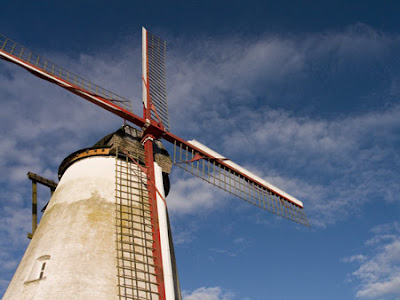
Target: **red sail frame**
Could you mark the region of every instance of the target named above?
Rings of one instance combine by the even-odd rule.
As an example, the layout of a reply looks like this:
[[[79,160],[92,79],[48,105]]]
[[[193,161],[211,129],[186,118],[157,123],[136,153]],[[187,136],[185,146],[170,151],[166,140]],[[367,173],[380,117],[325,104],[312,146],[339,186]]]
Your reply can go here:
[[[148,41],[147,32],[143,27],[143,51],[142,56],[143,62],[143,82],[144,80],[143,91],[144,102],[143,109],[143,117],[146,121],[142,142],[144,144],[145,154],[145,161],[147,172],[147,177],[151,182],[155,182],[153,144],[154,139],[159,138],[155,134],[153,122],[154,122],[151,118],[151,112],[153,107],[149,90],[148,63],[149,65],[148,56]],[[150,184],[147,185],[148,191],[152,218],[153,242],[155,271],[157,279],[159,295],[161,300],[165,300],[166,298],[163,265],[163,259],[162,254],[158,212],[156,191],[156,187]],[[156,128],[159,130],[165,130],[160,122]]]

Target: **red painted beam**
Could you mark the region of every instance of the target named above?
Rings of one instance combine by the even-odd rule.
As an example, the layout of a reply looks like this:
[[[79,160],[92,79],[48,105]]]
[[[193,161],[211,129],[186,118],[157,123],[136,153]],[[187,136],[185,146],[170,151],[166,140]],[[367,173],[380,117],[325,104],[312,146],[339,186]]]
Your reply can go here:
[[[42,69],[19,58],[7,52],[0,50],[0,57],[6,60],[18,65],[22,67],[31,73],[40,78],[55,84],[87,100],[132,123],[142,128],[145,124],[145,120],[131,112],[120,106],[100,96],[96,95],[92,93],[87,90],[83,89],[78,86],[66,81],[58,76],[51,74]]]

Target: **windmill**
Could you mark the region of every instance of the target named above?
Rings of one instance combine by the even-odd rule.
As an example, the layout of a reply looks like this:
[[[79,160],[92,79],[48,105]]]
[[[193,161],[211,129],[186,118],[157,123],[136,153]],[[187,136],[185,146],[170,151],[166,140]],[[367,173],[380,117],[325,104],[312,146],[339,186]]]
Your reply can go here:
[[[14,299],[23,296],[28,299],[70,299],[72,293],[78,298],[93,299],[181,299],[168,215],[166,198],[169,188],[168,174],[173,164],[219,188],[263,209],[298,223],[309,226],[301,201],[195,140],[186,141],[170,132],[165,80],[166,42],[142,28],[142,57],[143,117],[134,114],[130,106],[130,101],[84,79],[46,60],[8,38],[0,35],[0,57],[24,68],[34,75],[59,86],[124,119],[124,126],[92,147],[80,150],[68,156],[62,163],[59,170],[59,182],[36,230],[32,229],[32,240],[9,286],[4,299]],[[170,142],[173,146],[173,154],[171,158],[160,141]]]

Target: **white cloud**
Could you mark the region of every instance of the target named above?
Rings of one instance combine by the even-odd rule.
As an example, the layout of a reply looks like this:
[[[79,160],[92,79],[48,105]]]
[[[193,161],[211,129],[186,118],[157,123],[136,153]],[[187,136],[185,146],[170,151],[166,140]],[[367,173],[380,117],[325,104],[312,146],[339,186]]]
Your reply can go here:
[[[371,299],[400,299],[400,232],[398,223],[384,224],[384,225],[374,229],[375,235],[372,239],[374,243],[366,242],[369,251],[369,255],[355,255],[343,261],[348,262],[356,262],[360,263],[358,269],[352,273],[352,277],[358,280],[360,284],[357,291],[356,296],[360,298]]]
[[[348,263],[360,261],[363,261],[367,259],[367,257],[361,254],[357,254],[359,255],[355,255],[348,257],[343,258],[342,261]]]
[[[378,236],[384,236],[387,234],[395,232],[400,232],[400,223],[398,222],[393,222],[395,223],[390,223],[378,225],[372,228],[371,231],[372,232]]]
[[[357,297],[361,297],[374,299],[378,299],[383,296],[386,296],[391,294],[400,296],[400,274],[389,279],[384,282],[379,282],[370,284],[365,287],[361,290],[357,292]]]
[[[194,292],[183,291],[183,300],[228,300],[233,299],[234,295],[232,292],[223,290],[221,287],[202,287],[192,291]]]
[[[385,100],[394,90],[389,86],[378,95],[355,94],[356,98],[347,100],[356,103],[362,101],[362,97],[379,97],[385,103],[380,108],[369,111],[359,109],[354,112],[324,118],[314,114],[275,109],[272,94],[276,85],[282,85],[291,92],[290,82],[314,82],[310,79],[317,74],[326,74],[335,79],[349,70],[383,64],[394,52],[399,36],[381,33],[364,24],[357,24],[342,32],[329,32],[283,38],[267,34],[256,39],[239,37],[212,39],[199,39],[185,44],[181,47],[178,43],[169,55],[169,69],[174,71],[169,78],[170,113],[174,115],[172,129],[185,136],[195,137],[210,147],[267,178],[274,184],[304,201],[313,225],[325,226],[347,218],[349,214],[359,213],[363,205],[375,196],[390,202],[398,202],[400,189],[397,184],[400,179],[396,143],[400,126],[400,105],[386,105]],[[320,99],[316,105],[323,106],[324,99]],[[261,97],[265,103],[256,102]],[[293,93],[302,92],[294,89]]]
[[[203,130],[207,123],[207,115],[215,116],[216,108],[226,109],[227,113],[235,111],[239,103],[251,106],[260,95],[266,103],[274,103],[285,100],[278,96],[281,94],[294,99],[303,92],[303,88],[296,87],[315,77],[323,81],[327,78],[334,78],[349,69],[355,70],[374,65],[376,71],[376,65],[390,58],[391,52],[400,38],[396,35],[383,34],[366,25],[356,24],[341,32],[331,32],[303,34],[299,36],[278,37],[273,34],[265,34],[256,38],[239,36],[220,37],[216,39],[204,37],[195,40],[182,42],[176,41],[168,55],[169,64],[167,69],[172,71],[168,75],[168,93],[172,109],[178,111],[173,121],[184,121],[186,117],[195,118],[199,121],[203,120],[202,126],[198,129]],[[325,99],[320,99],[315,105],[321,106]],[[196,131],[196,126],[190,126],[190,129]],[[283,86],[284,92],[278,92]],[[311,81],[316,84],[322,83]]]
[[[194,233],[194,231],[192,230],[183,229],[179,228],[180,231],[174,230],[173,238],[174,244],[175,245],[189,244],[190,243],[197,238]]]
[[[393,143],[400,127],[400,106],[393,106],[387,109],[330,120],[315,120],[308,117],[297,116],[287,112],[264,108],[255,112],[244,109],[241,114],[230,118],[237,130],[228,130],[223,136],[222,148],[227,150],[218,150],[229,157],[236,156],[247,161],[245,167],[298,198],[305,201],[306,208],[312,219],[313,225],[324,226],[344,218],[350,213],[354,213],[360,205],[370,201],[373,194],[389,202],[400,202],[397,196],[400,191],[397,183],[400,178],[398,171],[399,164],[396,147]]]
[[[167,198],[168,209],[173,213],[178,215],[191,214],[201,214],[209,212],[223,206],[225,203],[226,194],[217,188],[194,176],[189,177],[182,172],[179,172],[179,178],[176,178],[176,173],[173,174],[172,188],[170,193]]]
[[[232,241],[236,244],[241,244],[246,242],[246,239],[242,237],[239,237],[233,240],[235,241]]]
[[[233,251],[231,251],[227,249],[214,248],[210,248],[209,250],[212,254],[212,257],[211,255],[210,259],[215,260],[214,255],[221,255],[225,257],[237,257],[237,253]]]

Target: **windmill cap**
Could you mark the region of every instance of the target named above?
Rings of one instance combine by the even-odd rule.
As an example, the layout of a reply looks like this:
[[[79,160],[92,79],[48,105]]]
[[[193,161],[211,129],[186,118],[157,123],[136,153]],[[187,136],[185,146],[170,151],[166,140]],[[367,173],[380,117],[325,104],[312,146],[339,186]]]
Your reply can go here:
[[[145,154],[143,146],[141,143],[141,132],[135,128],[128,125],[124,125],[113,133],[107,135],[101,139],[94,145],[88,148],[84,148],[74,152],[64,159],[59,168],[58,175],[59,179],[61,178],[67,168],[76,161],[91,156],[108,156],[116,154],[116,149],[118,148],[121,154],[125,151],[132,153],[138,158],[138,162],[144,164],[145,162]],[[172,161],[169,154],[161,142],[156,139],[153,144],[154,160],[162,169],[163,173],[169,174],[172,167]]]

